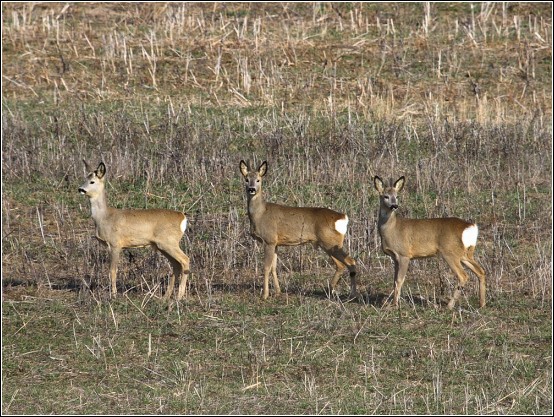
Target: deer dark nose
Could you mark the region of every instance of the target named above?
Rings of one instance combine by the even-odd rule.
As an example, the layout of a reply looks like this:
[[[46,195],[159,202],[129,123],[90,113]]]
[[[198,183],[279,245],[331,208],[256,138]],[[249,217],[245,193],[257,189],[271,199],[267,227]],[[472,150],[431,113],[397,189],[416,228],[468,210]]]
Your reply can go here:
[[[397,204],[393,204],[392,203],[391,208],[394,210],[398,209],[398,205]]]
[[[80,194],[86,194],[86,190],[82,188],[79,188],[78,191]]]
[[[248,187],[250,188],[247,188],[247,192],[250,194],[254,194],[256,193],[256,189],[252,187]]]

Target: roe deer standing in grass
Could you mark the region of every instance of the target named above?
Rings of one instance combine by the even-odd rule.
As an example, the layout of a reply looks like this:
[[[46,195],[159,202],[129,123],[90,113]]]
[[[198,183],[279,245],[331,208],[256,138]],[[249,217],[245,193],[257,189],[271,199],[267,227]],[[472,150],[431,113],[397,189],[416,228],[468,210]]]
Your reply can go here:
[[[358,297],[355,278],[356,272],[356,262],[343,250],[343,242],[347,231],[348,217],[344,214],[325,208],[299,207],[292,207],[265,202],[262,192],[262,177],[267,173],[267,161],[263,162],[257,170],[251,170],[245,162],[240,161],[240,170],[245,180],[245,189],[248,201],[248,211],[251,227],[251,233],[254,238],[262,242],[264,246],[264,281],[263,300],[267,299],[269,295],[269,274],[272,272],[275,294],[281,293],[276,271],[277,259],[276,246],[293,246],[307,243],[311,243],[322,248],[332,259],[336,266],[336,271],[331,283],[331,290],[334,291],[342,272],[346,267],[350,271],[351,285],[350,298]]]
[[[378,228],[381,238],[383,251],[392,257],[395,265],[394,288],[394,297],[393,304],[397,307],[401,290],[410,260],[416,258],[430,257],[439,253],[446,261],[459,280],[459,285],[448,304],[448,308],[452,309],[459,297],[462,289],[469,278],[461,265],[465,265],[479,277],[479,288],[480,308],[485,305],[486,286],[484,269],[474,260],[474,254],[478,233],[477,225],[457,218],[407,219],[397,216],[396,211],[398,207],[397,196],[404,186],[405,177],[401,177],[390,186],[385,186],[381,178],[375,176],[374,185],[380,196],[380,206]]]
[[[92,217],[96,225],[96,237],[108,246],[110,253],[110,268],[111,292],[115,296],[117,292],[116,285],[117,266],[121,250],[125,248],[133,248],[151,246],[159,250],[169,261],[174,271],[164,297],[169,300],[173,291],[176,276],[180,276],[180,280],[177,301],[186,295],[187,278],[189,273],[189,258],[181,251],[180,242],[187,225],[187,218],[184,213],[165,209],[156,209],[128,210],[112,208],[108,206],[104,183],[106,171],[105,165],[101,161],[96,170],[92,170],[87,162],[83,160],[87,172],[84,184],[78,189],[80,193],[86,195],[90,201]]]

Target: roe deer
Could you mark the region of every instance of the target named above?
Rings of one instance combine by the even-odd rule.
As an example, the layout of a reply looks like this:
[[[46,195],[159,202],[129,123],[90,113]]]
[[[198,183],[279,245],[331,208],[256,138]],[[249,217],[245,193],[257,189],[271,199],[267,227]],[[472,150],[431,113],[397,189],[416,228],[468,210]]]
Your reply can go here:
[[[110,253],[110,268],[111,290],[114,297],[117,293],[116,284],[117,267],[121,249],[151,246],[159,250],[170,262],[173,272],[164,297],[169,300],[173,291],[176,275],[180,278],[177,301],[186,295],[187,278],[189,273],[189,258],[181,251],[180,242],[187,225],[187,218],[184,213],[165,209],[147,209],[129,210],[112,208],[108,206],[104,183],[106,171],[105,165],[101,161],[96,170],[92,170],[87,162],[83,160],[86,170],[86,182],[77,190],[82,194],[86,195],[90,201],[92,217],[96,225],[96,237],[108,246]]]
[[[486,292],[485,273],[483,269],[474,259],[474,254],[478,233],[478,225],[456,218],[408,219],[397,216],[396,211],[398,207],[397,196],[404,186],[405,178],[401,177],[390,186],[385,186],[381,178],[375,176],[374,185],[380,196],[380,206],[378,228],[381,238],[383,251],[392,257],[395,267],[393,304],[397,307],[401,290],[408,268],[410,259],[434,256],[438,253],[444,258],[459,280],[459,284],[448,304],[449,309],[453,308],[460,295],[461,291],[469,278],[461,265],[468,267],[479,278],[479,289],[480,307],[484,307],[486,300]]]
[[[276,271],[277,259],[276,247],[281,246],[293,246],[307,243],[311,243],[322,248],[332,259],[337,267],[330,286],[333,293],[342,273],[347,267],[350,272],[351,286],[350,298],[359,297],[356,287],[356,263],[343,249],[344,238],[347,231],[348,217],[344,214],[325,208],[299,207],[292,207],[265,202],[262,192],[262,177],[267,173],[267,161],[263,162],[256,170],[251,170],[245,162],[240,161],[240,170],[245,180],[245,189],[248,201],[247,205],[251,228],[251,235],[256,239],[262,242],[264,246],[264,281],[263,300],[267,299],[269,295],[269,274],[272,272],[275,294],[281,293]]]

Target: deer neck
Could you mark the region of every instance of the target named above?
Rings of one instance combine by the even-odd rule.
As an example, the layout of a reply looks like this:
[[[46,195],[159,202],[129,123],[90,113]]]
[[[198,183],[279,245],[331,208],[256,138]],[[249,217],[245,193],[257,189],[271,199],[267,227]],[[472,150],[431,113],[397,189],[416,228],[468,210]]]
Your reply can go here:
[[[383,204],[380,205],[379,215],[378,226],[380,230],[386,227],[391,227],[396,223],[397,217],[396,211],[388,207]]]
[[[255,223],[260,216],[265,212],[266,208],[266,204],[265,200],[261,191],[254,196],[248,195],[248,214],[250,219],[252,223]]]
[[[108,208],[107,199],[105,193],[102,193],[97,196],[90,198],[91,212],[91,216],[95,222],[98,227],[103,218],[107,217]]]

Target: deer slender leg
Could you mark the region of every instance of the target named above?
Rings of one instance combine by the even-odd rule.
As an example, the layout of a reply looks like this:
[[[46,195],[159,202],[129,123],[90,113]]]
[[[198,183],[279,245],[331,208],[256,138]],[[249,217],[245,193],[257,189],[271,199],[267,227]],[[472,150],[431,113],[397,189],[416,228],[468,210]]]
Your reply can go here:
[[[478,264],[473,255],[475,247],[471,247],[468,252],[466,259],[462,259],[462,263],[466,266],[478,277],[479,281],[479,292],[480,308],[484,307],[486,303],[486,278],[484,269]]]
[[[165,246],[160,247],[158,246],[163,255],[168,259],[171,264],[173,270],[168,287],[164,296],[166,300],[170,299],[174,289],[176,277],[179,277],[179,287],[177,295],[177,299],[178,301],[186,296],[187,284],[187,280],[189,272],[189,266],[190,262],[188,256],[184,254],[179,247]]]
[[[277,270],[276,272],[277,264],[277,257],[278,259],[277,252],[277,248],[275,248],[275,251],[273,259],[271,268],[271,272],[273,277],[274,288],[277,295],[281,293],[280,285],[277,276]]]
[[[359,298],[360,296],[357,290],[356,283],[356,264],[355,260],[346,253],[343,248],[335,247],[331,249],[326,251],[332,258],[336,265],[336,269],[335,274],[331,282],[331,290],[335,291],[339,280],[341,275],[345,268],[348,268],[350,275],[350,298]]]
[[[276,252],[275,254],[276,247],[275,245],[265,244],[264,253],[264,282],[263,295],[262,297],[265,301],[269,296],[269,275],[273,268]]]
[[[121,251],[121,247],[110,246],[110,270],[111,292],[112,296],[116,298],[117,292],[116,279],[117,275],[118,265],[119,260]]]
[[[448,304],[448,309],[453,309],[455,305],[461,294],[463,288],[468,280],[468,277],[462,266],[461,261],[458,257],[444,257],[451,269],[457,277],[459,282],[458,286],[455,290],[451,299]]]
[[[403,285],[408,268],[410,259],[406,257],[398,256],[395,260],[395,273],[394,292],[393,305],[398,307],[402,287]]]
[[[331,281],[331,294],[333,294],[336,292],[336,288],[339,280],[343,272],[346,268],[346,266],[338,259],[331,255],[330,257],[334,262],[336,266],[335,273]]]
[[[179,287],[177,298],[178,301],[185,297],[187,292],[187,282],[190,271],[190,262],[189,257],[182,253],[182,257],[180,262],[181,264],[181,273],[182,273],[180,282]]]

